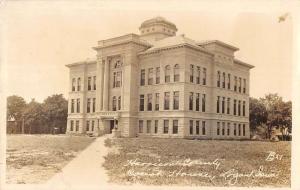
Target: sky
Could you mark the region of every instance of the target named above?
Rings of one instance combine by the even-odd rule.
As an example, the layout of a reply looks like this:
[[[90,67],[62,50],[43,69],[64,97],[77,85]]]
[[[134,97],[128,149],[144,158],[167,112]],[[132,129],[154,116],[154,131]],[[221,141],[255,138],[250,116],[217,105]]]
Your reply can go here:
[[[250,72],[250,96],[258,98],[270,93],[277,93],[286,100],[292,100],[292,78],[293,18],[291,14],[282,22],[278,23],[278,17],[290,11],[289,6],[281,1],[260,1],[259,5],[254,1],[226,1],[217,3],[217,1],[191,1],[187,0],[184,4],[172,1],[109,1],[28,1],[24,2],[18,1],[6,2],[2,7],[2,18],[1,48],[3,65],[1,69],[5,71],[4,84],[6,95],[18,95],[24,97],[26,101],[33,99],[41,102],[50,95],[62,93],[68,99],[69,71],[64,65],[96,57],[96,52],[91,48],[97,45],[97,41],[131,33],[139,34],[138,28],[143,21],[157,16],[161,16],[174,23],[178,29],[177,35],[182,34],[189,38],[196,40],[220,40],[238,47],[239,51],[235,53],[236,58],[255,66]]]

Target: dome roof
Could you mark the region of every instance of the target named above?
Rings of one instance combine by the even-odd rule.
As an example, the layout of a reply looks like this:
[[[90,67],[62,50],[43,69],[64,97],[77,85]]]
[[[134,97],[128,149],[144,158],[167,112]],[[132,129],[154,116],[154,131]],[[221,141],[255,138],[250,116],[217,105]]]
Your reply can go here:
[[[141,25],[141,27],[145,27],[150,26],[154,24],[165,24],[170,26],[171,27],[175,28],[177,31],[176,25],[169,21],[168,21],[163,17],[157,16],[159,17],[155,17],[151,19],[144,21]]]

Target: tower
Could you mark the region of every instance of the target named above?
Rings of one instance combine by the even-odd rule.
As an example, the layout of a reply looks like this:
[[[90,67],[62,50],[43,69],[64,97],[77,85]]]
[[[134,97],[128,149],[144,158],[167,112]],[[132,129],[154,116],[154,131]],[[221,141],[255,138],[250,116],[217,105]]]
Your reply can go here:
[[[157,17],[150,19],[143,22],[140,27],[139,29],[140,31],[141,38],[148,41],[155,41],[160,40],[167,37],[174,36],[176,35],[177,30],[176,25],[166,20],[165,18],[161,17]]]

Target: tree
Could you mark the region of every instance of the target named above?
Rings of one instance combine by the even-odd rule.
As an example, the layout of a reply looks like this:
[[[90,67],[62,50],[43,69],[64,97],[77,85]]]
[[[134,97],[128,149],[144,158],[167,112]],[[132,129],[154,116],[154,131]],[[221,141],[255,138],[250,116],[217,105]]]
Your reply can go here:
[[[33,133],[41,133],[41,128],[44,118],[42,110],[42,105],[34,100],[33,98],[32,101],[28,104],[24,110],[25,128],[26,133],[32,134]]]
[[[271,133],[274,128],[280,129],[282,131],[282,135],[284,136],[287,134],[283,134],[288,130],[285,129],[290,129],[291,132],[292,123],[291,125],[292,103],[290,102],[284,102],[282,98],[277,94],[269,94],[262,98],[261,99],[262,103],[264,104],[268,113],[267,122],[267,138],[271,138]]]
[[[252,131],[256,131],[257,127],[262,125],[263,124],[267,122],[268,114],[268,113],[265,106],[262,101],[258,100],[260,99],[252,98],[250,97],[249,103],[250,117],[250,128]]]
[[[16,120],[18,128],[20,126],[23,118],[23,112],[26,106],[26,102],[23,98],[19,96],[13,95],[14,96],[9,96],[7,99],[7,120],[9,117],[13,117]],[[22,127],[22,132],[24,132],[23,125]]]
[[[59,133],[65,133],[66,129],[67,122],[68,108],[68,103],[66,99],[64,98],[62,94],[56,94],[51,96],[50,96],[46,99],[44,101],[42,105],[43,107],[43,113],[45,117],[45,122],[44,124],[48,126],[48,134],[49,132],[53,133],[54,128],[59,128]]]

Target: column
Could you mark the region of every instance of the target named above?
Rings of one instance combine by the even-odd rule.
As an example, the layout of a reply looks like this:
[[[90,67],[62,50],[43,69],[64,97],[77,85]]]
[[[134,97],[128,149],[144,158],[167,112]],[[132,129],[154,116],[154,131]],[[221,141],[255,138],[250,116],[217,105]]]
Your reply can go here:
[[[109,61],[107,58],[104,63],[104,78],[103,93],[103,109],[104,111],[108,111],[108,106],[109,100],[108,96],[109,80]]]
[[[97,66],[97,89],[96,93],[98,94],[97,97],[98,100],[96,101],[98,102],[97,107],[97,111],[102,111],[103,107],[103,61],[101,56],[99,59],[98,57]]]

